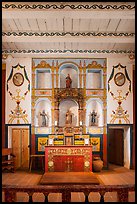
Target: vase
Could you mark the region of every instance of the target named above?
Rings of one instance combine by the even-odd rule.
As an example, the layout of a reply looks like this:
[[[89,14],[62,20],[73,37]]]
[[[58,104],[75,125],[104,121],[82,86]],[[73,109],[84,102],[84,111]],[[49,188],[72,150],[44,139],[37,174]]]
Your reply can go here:
[[[100,157],[94,157],[93,162],[93,171],[96,172],[100,172],[102,170],[103,166],[103,162]]]

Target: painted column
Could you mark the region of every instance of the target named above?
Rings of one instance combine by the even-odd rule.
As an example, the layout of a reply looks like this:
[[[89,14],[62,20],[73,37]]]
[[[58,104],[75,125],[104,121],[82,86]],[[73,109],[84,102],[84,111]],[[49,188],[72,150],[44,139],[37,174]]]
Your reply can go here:
[[[83,73],[83,93],[84,97],[83,106],[83,132],[85,135],[86,131],[86,127],[85,123],[86,117],[86,101],[85,103],[86,95],[86,64],[84,59]]]
[[[83,132],[85,135],[86,131],[86,123],[85,125],[86,117],[86,103],[84,99],[83,105],[83,109],[82,113],[83,119]]]
[[[2,64],[2,146],[4,149],[5,145],[5,87],[6,73],[6,64]]]
[[[31,80],[32,86],[32,95],[31,99],[32,97],[31,108],[31,130],[32,134],[35,134],[35,125],[34,120],[35,122],[34,118],[35,120],[35,107],[34,109],[35,105],[35,97],[36,99],[35,94],[35,83],[36,85],[35,76],[36,78],[35,71],[35,65],[33,61],[32,66],[32,82]]]
[[[103,132],[103,157],[104,167],[107,167],[107,101],[106,103],[107,96],[106,81],[106,76],[107,78],[106,71],[106,67],[104,67],[103,72],[103,85],[104,89],[103,94],[103,117],[104,121]]]
[[[59,76],[58,71],[59,69],[58,64],[58,60],[56,63],[56,88],[58,88],[59,84]]]
[[[79,87],[82,88],[82,66],[81,61],[80,59],[79,70]]]
[[[57,121],[56,127],[57,126],[59,125],[59,103],[57,99],[55,102],[55,113],[54,117],[55,119],[53,120]],[[54,124],[55,126],[55,123]]]
[[[52,118],[52,134],[54,134],[54,129],[55,119],[54,115],[55,117],[54,105],[55,107],[54,96],[54,61],[52,61],[52,65],[51,70],[52,74],[51,72],[52,78],[52,100],[51,104],[52,108],[51,110]]]
[[[84,62],[83,73],[84,71],[83,76],[83,85],[84,91],[84,95],[86,95],[86,64],[84,59]]]

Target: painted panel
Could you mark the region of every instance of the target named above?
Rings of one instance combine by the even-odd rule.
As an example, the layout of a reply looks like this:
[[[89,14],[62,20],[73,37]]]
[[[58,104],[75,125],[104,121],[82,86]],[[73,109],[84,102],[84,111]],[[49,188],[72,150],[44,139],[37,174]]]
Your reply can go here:
[[[11,60],[8,60],[6,64],[6,110],[6,124],[30,124],[31,122],[31,58],[21,58],[11,58]],[[18,72],[19,72],[23,75],[24,79],[24,83],[22,85],[18,86],[16,86],[13,82],[13,76]],[[20,65],[21,67],[18,66]],[[13,74],[12,72],[13,70]]]
[[[48,144],[48,135],[44,134],[38,134],[40,135],[35,134],[35,154],[43,154],[45,150],[45,146],[49,145]]]
[[[108,67],[107,71],[108,79],[108,85],[107,102],[108,100],[107,107],[107,122],[113,124],[129,124],[133,123],[133,100],[132,83],[131,85],[132,77],[132,68],[128,58],[124,57],[119,58],[121,59],[114,59],[110,58],[108,62]],[[120,84],[117,85],[116,79],[117,73],[122,73],[122,75],[119,75],[120,78],[123,74],[125,77],[125,83],[118,85]]]
[[[65,147],[66,146],[54,147],[56,146],[52,147],[47,146],[49,147],[45,147],[45,169],[46,173],[48,171],[52,172],[56,170],[54,168],[55,166],[54,161],[55,159],[53,158],[57,156],[57,160],[58,159],[60,155],[62,157],[65,164],[63,166],[66,164],[67,168],[67,170],[71,170],[68,168],[72,168],[68,165],[71,163],[70,159],[71,161],[72,156],[75,157],[80,157],[80,161],[76,159],[77,160],[72,161],[72,164],[74,162],[78,163],[77,162],[83,163],[83,161],[82,156],[84,159],[84,171],[92,171],[92,150],[91,146],[76,146],[78,147],[73,146],[69,146]],[[78,165],[79,164],[75,165],[78,166]],[[76,170],[79,171],[79,169]],[[65,158],[67,159],[64,159]],[[81,164],[80,165],[81,167]]]
[[[90,139],[92,148],[92,152],[93,151],[99,152],[100,150],[100,137],[92,137]]]

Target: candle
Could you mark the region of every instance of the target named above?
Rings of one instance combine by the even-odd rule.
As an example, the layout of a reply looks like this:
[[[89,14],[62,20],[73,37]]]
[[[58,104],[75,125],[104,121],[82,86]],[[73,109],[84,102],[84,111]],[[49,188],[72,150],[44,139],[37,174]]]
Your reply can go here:
[[[82,125],[82,121],[80,121],[80,125]]]
[[[55,121],[55,126],[57,126],[57,121]]]

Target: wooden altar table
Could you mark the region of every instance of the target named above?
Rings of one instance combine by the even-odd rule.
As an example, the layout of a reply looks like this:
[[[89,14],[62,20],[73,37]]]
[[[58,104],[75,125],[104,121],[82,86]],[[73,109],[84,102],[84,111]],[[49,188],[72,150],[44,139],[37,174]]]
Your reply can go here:
[[[46,146],[45,149],[45,172],[66,172],[64,171],[71,172],[87,172],[92,171],[92,147],[90,146]]]

